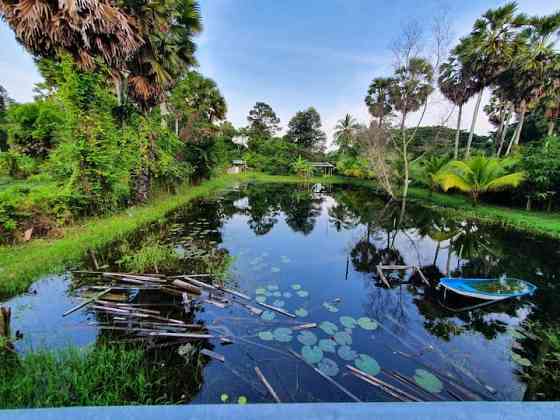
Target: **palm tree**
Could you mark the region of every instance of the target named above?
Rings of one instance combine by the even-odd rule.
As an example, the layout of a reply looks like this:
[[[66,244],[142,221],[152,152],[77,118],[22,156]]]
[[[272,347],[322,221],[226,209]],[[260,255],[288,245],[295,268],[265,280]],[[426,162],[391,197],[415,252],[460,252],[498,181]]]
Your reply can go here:
[[[493,83],[497,77],[508,68],[514,53],[514,41],[517,34],[516,30],[524,23],[524,16],[516,16],[517,5],[514,1],[498,8],[488,10],[481,18],[477,19],[469,36],[463,38],[453,52],[457,56],[468,73],[473,75],[471,89],[478,94],[468,139],[465,159],[469,158],[473,138],[483,93],[485,88]]]
[[[446,168],[450,161],[449,157],[445,155],[441,156],[437,155],[433,155],[419,161],[413,168],[413,172],[414,180],[428,187],[431,192],[436,190],[439,185],[439,178]]]
[[[85,1],[69,0],[62,1],[22,0],[0,0],[0,14],[14,32],[19,42],[35,56],[51,58],[67,52],[82,69],[92,69],[95,65],[95,59],[100,56],[110,68],[122,67],[134,52],[144,43],[138,32],[137,21],[119,7],[111,0],[89,0]]]
[[[438,79],[438,83],[441,93],[451,102],[458,107],[458,113],[455,139],[454,154],[454,158],[458,160],[461,126],[462,110],[465,103],[469,100],[473,93],[469,88],[472,83],[458,59],[452,56],[448,61],[440,66],[440,75]]]
[[[194,54],[196,47],[192,38],[202,31],[202,23],[199,6],[197,0],[164,0],[157,2],[138,2],[134,0],[123,0],[123,9],[139,22],[139,31],[145,42],[127,63],[129,94],[144,112],[165,101],[165,93],[170,90],[186,71],[196,64]]]
[[[407,196],[408,190],[408,185],[410,176],[409,171],[408,148],[409,143],[413,140],[413,135],[406,139],[405,126],[406,119],[409,113],[417,111],[423,106],[427,105],[427,100],[429,96],[433,91],[433,69],[431,65],[427,60],[417,57],[412,57],[407,64],[397,69],[395,73],[395,77],[390,87],[390,100],[392,105],[395,110],[401,113],[400,133],[402,149],[400,150],[403,160],[404,165],[403,200],[403,205]]]
[[[392,78],[376,78],[371,83],[368,90],[368,94],[365,99],[365,102],[371,115],[379,120],[378,127],[382,128],[385,116],[389,115],[392,111],[392,107],[390,103],[390,89],[393,83]]]
[[[510,187],[516,187],[525,179],[525,172],[512,172],[510,168],[514,165],[514,160],[500,160],[496,158],[487,158],[482,156],[478,156],[467,161],[454,161],[449,164],[448,169],[441,174],[438,178],[440,185],[444,191],[454,188],[470,194],[474,202],[478,203],[480,195],[489,192],[496,191]]]
[[[346,153],[350,149],[357,130],[361,127],[354,118],[350,114],[346,114],[344,118],[338,121],[335,130],[334,135],[335,143],[339,148],[342,153]]]

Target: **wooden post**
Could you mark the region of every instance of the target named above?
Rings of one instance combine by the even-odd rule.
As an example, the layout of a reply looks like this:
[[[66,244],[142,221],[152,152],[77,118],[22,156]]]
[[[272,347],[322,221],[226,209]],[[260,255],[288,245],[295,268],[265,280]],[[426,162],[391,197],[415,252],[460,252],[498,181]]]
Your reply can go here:
[[[9,349],[10,345],[9,343],[10,335],[11,309],[8,307],[0,307],[0,338],[3,338],[7,340],[7,346]]]
[[[390,284],[384,274],[380,265],[379,264],[376,268],[379,276],[383,283],[385,284],[387,288],[390,288]]]

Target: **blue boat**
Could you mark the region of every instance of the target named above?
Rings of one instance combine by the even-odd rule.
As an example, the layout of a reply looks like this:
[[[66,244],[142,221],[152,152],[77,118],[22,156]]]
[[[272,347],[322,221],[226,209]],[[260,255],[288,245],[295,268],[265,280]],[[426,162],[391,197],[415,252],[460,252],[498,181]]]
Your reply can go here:
[[[536,291],[537,287],[531,283],[523,280],[507,277],[503,277],[495,279],[485,279],[453,278],[445,277],[440,280],[439,286],[452,291],[460,295],[485,300],[495,301],[528,295],[532,295]]]

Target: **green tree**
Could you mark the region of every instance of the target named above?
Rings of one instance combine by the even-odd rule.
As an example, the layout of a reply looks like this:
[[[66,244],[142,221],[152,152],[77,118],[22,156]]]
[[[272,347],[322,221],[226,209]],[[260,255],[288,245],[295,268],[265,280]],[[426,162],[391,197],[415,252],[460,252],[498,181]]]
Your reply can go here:
[[[450,160],[448,156],[444,155],[441,156],[437,155],[432,155],[418,161],[413,167],[413,176],[415,181],[427,187],[432,191],[434,191],[440,186],[439,179],[444,172]]]
[[[6,116],[8,128],[8,141],[9,145],[18,151],[30,157],[43,159],[47,157],[48,153],[55,147],[57,139],[57,132],[63,124],[64,119],[62,110],[58,104],[51,100],[40,100],[38,101],[22,104],[16,104],[11,106]]]
[[[375,78],[370,85],[368,89],[368,93],[365,99],[365,102],[369,112],[374,118],[378,118],[378,126],[381,128],[384,122],[384,118],[389,115],[393,109],[390,100],[390,91],[394,81],[390,78]]]
[[[466,161],[454,161],[449,164],[447,168],[438,178],[439,183],[444,191],[455,188],[470,195],[475,203],[478,203],[480,195],[490,192],[517,186],[521,184],[525,178],[525,173],[521,171],[514,172],[512,168],[515,162],[510,159],[501,160],[496,158],[487,158],[483,156],[478,156]]]
[[[192,139],[198,126],[203,125],[208,126],[225,119],[227,111],[227,104],[216,83],[211,79],[207,78],[195,71],[190,71],[177,84],[171,92],[169,101],[175,117],[175,131],[176,135],[181,136],[184,140],[188,140]]]
[[[252,134],[260,137],[269,138],[273,137],[280,130],[279,123],[280,125],[280,120],[270,105],[263,102],[257,102],[250,111],[247,120],[249,124],[249,129]]]
[[[360,128],[360,126],[354,118],[350,114],[346,114],[344,118],[338,121],[335,130],[334,135],[335,145],[338,146],[340,153],[348,153],[352,148],[357,132]]]
[[[470,87],[473,92],[478,93],[465,154],[466,159],[470,158],[471,146],[479,110],[484,89],[493,83],[500,74],[507,68],[513,57],[515,50],[515,45],[514,41],[517,34],[517,30],[523,23],[523,17],[516,15],[517,3],[511,2],[501,7],[489,10],[480,18],[475,21],[472,32],[460,41],[459,45],[452,52],[459,60],[468,73],[474,76]]]
[[[129,94],[142,110],[146,111],[165,101],[165,93],[170,90],[186,71],[197,63],[193,55],[196,48],[193,37],[202,31],[202,24],[198,2],[194,0],[164,0],[157,2],[139,2],[132,0],[120,0],[120,4],[123,10],[138,21],[138,31],[144,42],[127,62],[126,69],[128,73],[127,79]]]
[[[552,204],[552,199],[556,197],[560,192],[560,137],[549,137],[540,142],[533,142],[525,147],[521,156],[521,167],[527,174],[525,186],[525,192],[527,199],[527,210],[531,210],[533,202],[548,202],[549,211]]]
[[[439,89],[444,96],[458,108],[457,120],[454,147],[454,158],[458,159],[461,128],[462,110],[465,103],[469,100],[473,93],[470,89],[472,83],[468,75],[457,58],[452,56],[448,61],[440,66],[440,74],[438,80]]]
[[[424,111],[426,110],[428,96],[433,92],[433,68],[425,59],[417,57],[413,57],[405,65],[398,68],[395,73],[394,81],[390,89],[390,97],[393,108],[401,114],[400,131],[396,137],[403,163],[404,173],[402,196],[405,200],[408,193],[408,187],[410,176],[409,153],[408,147],[414,139],[414,133],[407,135],[405,128],[406,119],[409,113],[417,111],[424,106]]]
[[[326,135],[321,129],[322,125],[319,113],[312,106],[306,110],[297,112],[295,116],[289,121],[288,127],[288,131],[286,136],[288,140],[295,144],[303,150],[312,153],[320,153],[324,150],[326,139]]]
[[[7,92],[4,87],[0,85],[0,152],[6,151],[8,147],[7,142],[7,131],[4,126],[7,112],[9,104],[13,101],[9,97]]]

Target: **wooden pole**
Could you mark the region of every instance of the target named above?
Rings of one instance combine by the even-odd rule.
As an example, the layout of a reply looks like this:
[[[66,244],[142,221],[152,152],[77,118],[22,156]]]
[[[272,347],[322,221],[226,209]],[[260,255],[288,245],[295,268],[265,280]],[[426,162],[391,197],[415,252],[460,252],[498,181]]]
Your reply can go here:
[[[277,403],[281,403],[281,401],[277,394],[260,370],[258,367],[255,367],[255,371],[257,375],[265,387]]]
[[[380,265],[376,266],[377,272],[380,278],[387,288],[391,288],[390,284],[384,274]]]
[[[62,316],[65,317],[88,305],[103,296],[107,294],[111,291],[111,286],[103,291],[91,298],[86,300],[80,304],[64,312]]]

